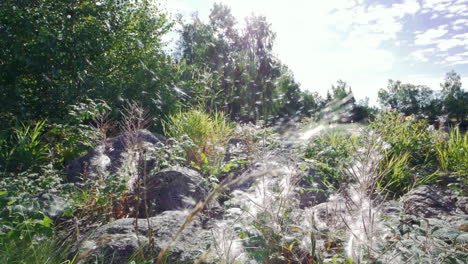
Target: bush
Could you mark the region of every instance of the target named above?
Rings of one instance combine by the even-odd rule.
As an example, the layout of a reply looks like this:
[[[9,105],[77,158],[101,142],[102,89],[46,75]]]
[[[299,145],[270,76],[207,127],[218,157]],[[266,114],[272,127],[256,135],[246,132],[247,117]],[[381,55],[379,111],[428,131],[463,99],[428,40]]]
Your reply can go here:
[[[60,216],[63,211],[68,207],[68,202],[67,195],[70,190],[69,186],[60,183],[62,178],[60,174],[53,169],[52,165],[46,165],[40,167],[37,172],[30,170],[18,173],[1,173],[0,179],[0,263],[50,263],[51,255],[59,252],[51,253],[54,249],[51,242],[43,243],[54,237],[54,218]]]
[[[312,138],[305,150],[304,157],[312,162],[312,166],[319,174],[323,176],[323,182],[330,187],[339,189],[340,183],[349,182],[349,180],[343,170],[350,165],[352,152],[355,152],[358,145],[358,137],[342,130],[333,130]]]
[[[233,124],[225,120],[227,119],[223,112],[216,112],[210,115],[198,109],[186,112],[182,112],[169,116],[168,121],[163,123],[164,131],[166,135],[177,139],[183,143],[185,135],[193,141],[193,146],[186,148],[187,160],[200,167],[207,166],[207,163],[212,164],[218,162],[222,159],[225,149],[226,144],[232,134],[233,128]]]
[[[113,126],[108,123],[106,118],[108,113],[111,109],[106,102],[99,100],[93,100],[89,99],[84,103],[68,106],[68,117],[63,121],[52,124],[50,129],[47,133],[46,137],[52,147],[52,158],[55,164],[61,167],[66,165],[73,160],[84,154],[100,140],[105,138],[108,128]]]

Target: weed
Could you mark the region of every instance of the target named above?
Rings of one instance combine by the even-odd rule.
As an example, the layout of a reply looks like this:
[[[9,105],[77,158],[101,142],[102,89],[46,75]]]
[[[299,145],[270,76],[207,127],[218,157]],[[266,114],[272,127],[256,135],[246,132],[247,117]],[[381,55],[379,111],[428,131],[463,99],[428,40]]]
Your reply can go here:
[[[312,138],[309,144],[305,149],[304,158],[311,162],[314,169],[316,169],[319,174],[323,176],[322,181],[328,186],[335,189],[339,188],[340,184],[345,182],[349,182],[349,180],[343,172],[344,168],[351,166],[351,156],[356,150],[358,143],[358,137],[344,131],[338,131],[330,131],[318,136]]]
[[[233,124],[227,121],[225,115],[221,112],[216,112],[210,115],[198,109],[187,112],[181,112],[177,114],[169,116],[168,121],[163,122],[165,134],[182,141],[185,135],[193,141],[194,145],[186,149],[187,156],[187,160],[200,168],[205,168],[210,174],[212,167],[220,166],[222,162],[224,151],[224,147],[232,133],[233,128]]]

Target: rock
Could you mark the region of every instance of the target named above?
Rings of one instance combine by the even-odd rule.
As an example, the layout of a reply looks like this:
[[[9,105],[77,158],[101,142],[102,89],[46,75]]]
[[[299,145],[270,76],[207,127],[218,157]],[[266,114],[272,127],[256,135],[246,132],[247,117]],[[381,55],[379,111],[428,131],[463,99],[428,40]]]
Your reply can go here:
[[[200,201],[205,199],[209,193],[209,189],[203,177],[197,172],[191,169],[178,166],[175,166],[161,171],[155,174],[150,176],[147,182],[147,186],[135,189],[133,196],[146,197],[143,195],[145,189],[148,190],[146,194],[147,201],[150,206],[151,214],[172,210],[191,209]],[[140,210],[140,216],[145,217],[143,214],[144,210]]]
[[[161,251],[169,244],[190,213],[183,211],[166,211],[159,215],[148,219],[137,219],[131,218],[121,219],[105,225],[95,230],[86,241],[82,242],[78,255],[78,263],[95,263],[96,260],[105,260],[105,263],[116,263],[114,264],[126,263],[132,257],[138,257],[140,251],[140,247],[146,258],[152,256],[156,258]],[[192,263],[207,252],[213,239],[210,231],[202,228],[201,221],[198,217],[195,217],[176,242],[172,245],[165,263]],[[154,239],[154,245],[153,249],[150,248],[150,238]],[[147,227],[149,220],[151,229]],[[139,226],[137,230],[135,223]]]
[[[457,207],[460,211],[461,213],[468,214],[468,197],[455,197],[456,201],[456,203],[455,203]]]
[[[135,154],[130,147],[139,144],[146,150],[159,144],[163,144],[165,142],[165,138],[160,135],[152,133],[146,130],[140,130],[134,134],[126,135],[122,135],[109,139],[95,147],[84,156],[72,162],[66,169],[67,176],[70,182],[78,182],[96,179],[99,178],[108,179],[110,175],[117,174],[126,174],[130,170],[136,170],[137,163],[134,158]]]
[[[416,188],[411,191],[402,198],[403,208],[404,213],[415,216],[428,218],[429,217],[440,218],[444,216],[453,215],[456,213],[457,208],[455,202],[442,192],[434,187],[424,185]]]

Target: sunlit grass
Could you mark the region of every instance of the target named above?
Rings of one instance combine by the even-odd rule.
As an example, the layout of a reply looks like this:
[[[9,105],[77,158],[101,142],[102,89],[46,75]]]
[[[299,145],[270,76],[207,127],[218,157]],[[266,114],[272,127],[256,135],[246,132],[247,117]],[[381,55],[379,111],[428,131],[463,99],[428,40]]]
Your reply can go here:
[[[186,112],[182,112],[169,116],[168,121],[163,123],[165,135],[181,140],[185,136],[190,138],[193,142],[194,146],[186,149],[188,162],[193,162],[199,166],[201,166],[208,161],[208,162],[212,162],[224,154],[224,147],[233,132],[234,124],[228,121],[224,113],[220,112],[216,112],[211,115],[200,109],[197,109]]]

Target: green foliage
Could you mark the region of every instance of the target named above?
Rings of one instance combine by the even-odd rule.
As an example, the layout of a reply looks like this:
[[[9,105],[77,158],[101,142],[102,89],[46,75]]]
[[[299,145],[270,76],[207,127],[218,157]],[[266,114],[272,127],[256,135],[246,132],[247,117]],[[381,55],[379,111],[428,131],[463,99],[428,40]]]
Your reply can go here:
[[[0,244],[4,246],[1,250],[11,250],[15,245],[30,249],[34,249],[34,244],[40,239],[53,235],[53,223],[52,218],[58,216],[62,210],[68,207],[66,196],[69,191],[69,186],[60,184],[61,176],[49,165],[40,167],[40,172],[27,171],[19,173],[6,173],[1,175],[0,182]],[[2,251],[1,258],[5,257]]]
[[[216,112],[211,115],[204,112],[201,110],[197,109],[186,112],[182,112],[169,116],[168,121],[163,122],[165,134],[182,141],[184,136],[188,137],[193,141],[194,145],[186,149],[187,157],[188,162],[193,162],[200,167],[206,167],[210,164],[221,161],[223,157],[225,144],[232,134],[233,128],[233,124],[227,121],[226,120],[226,116],[221,112]]]
[[[466,103],[468,100],[468,92],[462,89],[461,77],[453,71],[447,73],[444,81],[441,85],[442,91],[442,97],[441,99],[443,107],[442,108],[442,112],[450,118],[455,118],[460,122],[468,118],[468,106]]]
[[[44,129],[46,121],[44,120],[38,122],[33,125],[29,125],[22,123],[20,126],[13,129],[13,134],[8,143],[6,139],[0,140],[0,149],[2,153],[0,163],[0,167],[3,167],[5,171],[15,171],[17,172],[26,170],[36,168],[46,162],[49,154],[48,146],[42,139],[44,133]]]
[[[436,117],[432,115],[436,112],[441,112],[431,108],[438,107],[438,99],[434,97],[433,91],[425,86],[418,86],[410,84],[402,84],[401,81],[397,81],[389,80],[388,87],[385,89],[381,89],[378,94],[380,104],[385,107],[391,107],[391,108],[402,112],[407,115],[415,115],[422,114],[429,116],[433,119]]]
[[[64,244],[59,237],[53,235],[49,236],[44,236],[31,242],[27,242],[15,240],[10,240],[0,245],[0,263],[19,264],[70,264],[74,263],[74,260],[67,260],[67,256],[62,253],[67,251],[69,246],[68,244]]]
[[[161,37],[170,29],[171,25],[163,12],[147,1],[96,1],[92,0],[74,1],[60,0],[56,1],[40,0],[25,3],[14,1],[2,2],[0,10],[0,95],[0,115],[2,128],[8,128],[8,118],[15,117],[20,120],[59,119],[65,116],[69,105],[84,102],[87,97],[106,100],[111,106],[122,106],[121,98],[132,99],[142,102],[156,118],[170,111],[176,106],[177,94],[170,89],[174,83],[173,75],[174,69],[172,61],[162,50],[163,44]]]
[[[437,152],[437,156],[441,169],[446,172],[454,172],[460,175],[468,175],[468,134],[466,133],[462,134],[459,128],[456,128],[449,131],[448,135],[440,135],[435,146]]]
[[[82,155],[92,147],[100,140],[106,139],[107,126],[111,126],[105,118],[112,109],[103,101],[87,99],[86,103],[80,103],[68,106],[68,115],[64,121],[52,124],[51,128],[47,133],[47,139],[52,147],[53,159],[55,163],[63,166]]]
[[[395,110],[402,112],[407,115],[420,115],[434,122],[442,114],[446,115],[449,119],[455,119],[460,122],[464,120],[468,117],[468,107],[465,102],[468,100],[468,92],[463,90],[460,75],[452,71],[447,73],[444,81],[441,85],[442,90],[440,94],[435,92],[429,88],[425,86],[409,84],[404,84],[400,81],[396,81],[390,80],[386,89],[380,89],[378,96],[380,104],[384,107],[390,107]]]
[[[275,34],[266,18],[261,16],[252,16],[247,18],[244,30],[237,30],[237,22],[230,9],[222,4],[215,4],[209,16],[209,22],[205,23],[194,14],[190,23],[181,22],[181,40],[179,50],[181,56],[179,76],[181,87],[187,95],[186,100],[192,104],[204,104],[209,111],[223,111],[236,120],[253,121],[261,120],[270,121],[282,116],[295,116],[315,111],[316,103],[314,96],[301,92],[290,70],[275,57],[272,52],[275,38]]]
[[[459,176],[461,184],[461,188],[462,194],[467,195],[468,193],[468,133],[461,134],[459,127],[454,129],[451,129],[447,135],[444,133],[439,133],[435,147],[437,154],[438,163],[440,168],[446,173],[450,173]]]
[[[378,186],[385,189],[396,196],[402,195],[415,186],[423,183],[427,184],[433,182],[437,179],[436,174],[435,138],[429,129],[427,122],[423,120],[414,120],[412,116],[407,116],[395,111],[383,112],[375,121],[370,123],[370,127],[378,134],[383,142],[382,152],[383,158],[380,163]]]
[[[73,215],[81,219],[86,219],[90,221],[96,221],[109,222],[112,220],[130,216],[130,206],[126,196],[127,191],[126,180],[116,175],[112,175],[106,182],[100,181],[93,182],[89,185],[79,191],[74,193],[72,199],[74,204],[73,207],[74,210]]]
[[[388,257],[399,262],[410,263],[461,263],[466,263],[466,245],[468,238],[466,232],[452,228],[448,222],[441,220],[430,218],[428,219],[406,219],[410,221],[400,222],[397,227],[391,226],[394,236],[388,241],[392,244],[386,250]]]
[[[323,176],[323,182],[330,187],[335,188],[339,188],[340,184],[350,181],[343,170],[349,166],[351,161],[352,155],[356,150],[358,145],[358,137],[356,136],[341,130],[331,130],[312,138],[305,150],[304,158],[309,160],[312,164],[312,166],[319,174]]]

